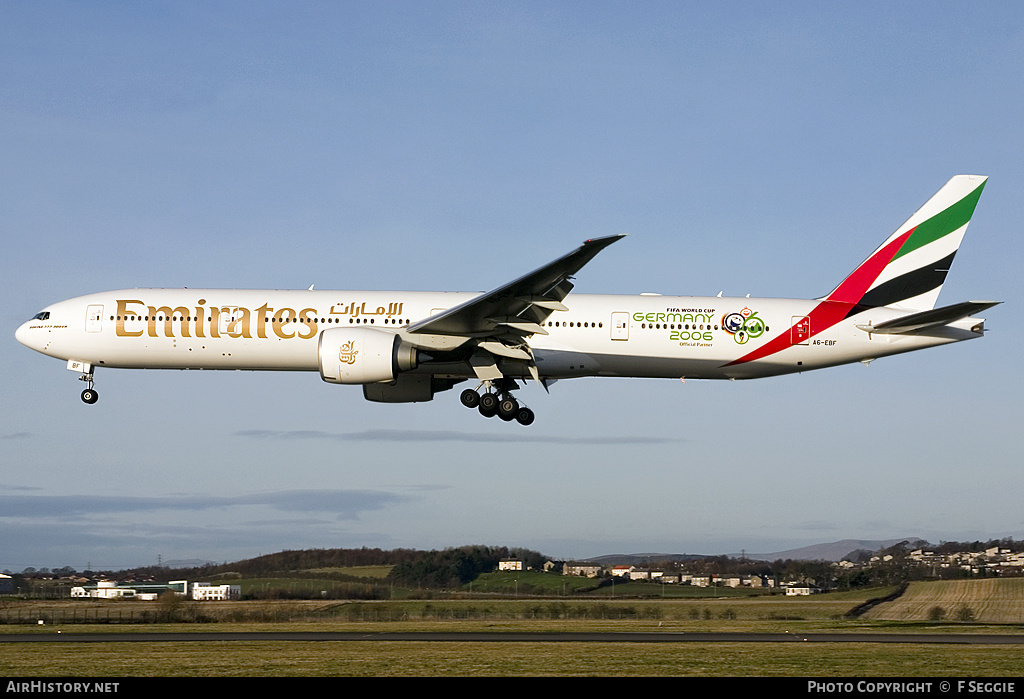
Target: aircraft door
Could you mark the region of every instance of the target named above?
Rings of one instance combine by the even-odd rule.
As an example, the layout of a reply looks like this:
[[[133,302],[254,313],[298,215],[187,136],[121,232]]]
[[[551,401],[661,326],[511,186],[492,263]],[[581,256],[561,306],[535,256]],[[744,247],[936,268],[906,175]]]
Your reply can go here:
[[[237,324],[240,319],[240,315],[238,307],[221,307],[218,317],[218,330],[221,335],[230,335],[236,332]]]
[[[610,329],[612,340],[628,340],[629,336],[629,312],[612,312],[611,317]]]
[[[792,316],[791,339],[791,345],[807,345],[810,335],[810,322],[809,317],[805,316]]]
[[[86,328],[86,332],[95,333],[100,332],[102,328],[103,305],[90,305],[87,307]]]

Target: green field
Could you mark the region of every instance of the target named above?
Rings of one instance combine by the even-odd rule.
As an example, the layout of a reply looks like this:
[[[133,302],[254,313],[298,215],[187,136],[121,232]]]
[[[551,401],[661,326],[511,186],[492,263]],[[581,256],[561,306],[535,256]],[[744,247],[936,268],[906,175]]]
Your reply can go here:
[[[393,642],[275,642],[233,641],[201,643],[28,644],[6,648],[0,659],[0,673],[9,677],[51,676],[156,677],[403,676],[443,677],[518,676],[677,676],[948,677],[1009,677],[1020,676],[1020,646],[924,646],[909,644],[780,644],[746,643],[684,644]]]
[[[676,596],[625,596],[630,588],[656,589],[661,587],[638,583],[616,585],[616,597],[607,590],[558,596],[508,596],[500,594],[507,581],[484,576],[481,584],[460,592],[414,591],[359,584],[285,578],[241,581],[248,592],[277,589],[318,593],[338,589],[379,592],[381,597],[301,599],[270,598],[236,602],[192,602],[179,599],[155,602],[90,600],[13,600],[0,603],[0,628],[15,630],[43,621],[48,625],[73,626],[85,624],[118,627],[180,622],[216,626],[241,623],[435,624],[453,622],[475,630],[497,624],[528,627],[546,622],[569,624],[629,624],[640,630],[798,632],[899,628],[962,628],[953,614],[932,622],[924,616],[886,613],[888,606],[904,604],[903,598],[881,606],[860,619],[849,619],[847,613],[864,601],[889,594],[895,588],[875,588],[802,597],[757,594],[721,588],[676,588]],[[973,598],[959,585],[956,599],[988,599],[988,607],[972,600],[978,611],[975,624],[1018,622],[1008,614],[994,619],[996,608],[1017,609],[1024,592],[1023,580],[978,581]],[[943,582],[913,584],[904,596],[915,609],[926,609],[935,599],[942,599]]]
[[[286,578],[260,578],[237,580],[231,584],[239,584],[243,596],[260,598],[289,596],[315,599],[319,597],[328,598],[348,597],[375,598],[381,595],[390,595],[387,582],[382,579],[375,581],[369,578],[364,582],[338,581],[327,578],[311,577],[307,578],[290,577]]]
[[[199,643],[52,643],[9,645],[0,654],[0,673],[9,677],[258,676],[675,676],[954,677],[1019,676],[1021,646],[977,646],[924,644],[776,643],[674,643],[670,644],[539,642],[413,642],[409,641],[321,642],[222,641]],[[215,631],[337,630],[342,631],[532,631],[541,634],[556,631],[788,631],[794,633],[831,630],[876,632],[885,630],[968,633],[973,632],[1024,633],[1024,629],[975,625],[893,624],[831,620],[822,606],[786,608],[806,620],[708,619],[681,621],[645,619],[554,620],[530,617],[529,606],[504,608],[507,618],[487,620],[459,618],[456,604],[445,608],[454,615],[399,621],[296,621],[277,624],[115,625],[64,627],[65,634],[104,631],[192,631],[198,635]],[[25,633],[39,633],[52,627],[3,627],[4,633],[18,628]],[[756,615],[770,615],[774,612],[763,610]]]
[[[456,642],[283,642],[241,641],[198,643],[66,643],[73,634],[86,632],[221,631],[525,631],[539,633],[574,631],[751,632],[801,634],[820,632],[989,633],[1024,635],[1023,624],[965,623],[950,619],[931,621],[847,617],[846,612],[865,600],[887,594],[891,589],[863,590],[799,598],[772,596],[604,598],[584,594],[546,597],[503,598],[482,588],[456,593],[459,598],[372,600],[279,600],[164,604],[89,600],[43,601],[8,600],[0,603],[0,632],[39,634],[60,629],[66,642],[10,645],[0,651],[0,672],[8,676],[420,676],[917,676],[1018,676],[1021,666],[1019,645],[760,643],[753,642],[645,644],[634,643]],[[912,600],[1003,598],[1009,608],[1024,594],[1019,581],[947,589],[935,582],[909,588],[906,599]],[[171,612],[188,623],[152,623]]]
[[[903,621],[920,621],[932,618],[941,618],[953,621],[974,621],[992,623],[1024,624],[1024,578],[992,578],[977,580],[960,580],[917,582],[911,583],[906,592],[896,600],[877,607],[866,614],[869,619]]]
[[[327,575],[336,574],[360,578],[379,579],[384,579],[394,567],[390,565],[379,565],[377,566],[357,566],[309,569],[307,572],[319,575]]]
[[[748,597],[768,594],[768,590],[756,590],[748,588],[708,587],[622,580],[605,581],[603,585],[599,579],[574,576],[565,576],[535,571],[509,572],[484,573],[471,583],[463,586],[462,590],[480,593],[488,592],[506,595],[526,594],[563,596],[585,594],[592,597],[661,598],[697,598]]]

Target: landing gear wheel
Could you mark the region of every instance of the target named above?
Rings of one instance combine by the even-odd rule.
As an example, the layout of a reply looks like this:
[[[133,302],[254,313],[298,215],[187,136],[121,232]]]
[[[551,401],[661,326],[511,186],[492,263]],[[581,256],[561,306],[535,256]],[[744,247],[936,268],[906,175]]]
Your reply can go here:
[[[519,409],[519,404],[513,397],[508,397],[501,400],[498,404],[498,416],[505,421],[510,421],[516,418],[516,415]]]
[[[93,404],[97,402],[98,398],[98,392],[90,388],[88,388],[82,391],[81,396],[82,400],[87,404]]]
[[[520,408],[515,415],[515,419],[522,425],[526,426],[531,424],[534,422],[535,416],[534,412],[528,408]]]
[[[480,396],[477,392],[471,389],[466,389],[461,393],[460,400],[463,406],[471,409],[479,407],[481,401]]]
[[[478,404],[482,412],[486,410],[492,413],[492,415],[497,413],[498,407],[498,397],[493,393],[485,393],[479,396],[479,402]]]
[[[487,418],[494,417],[497,413],[497,409],[494,405],[489,407],[482,400],[478,408],[481,415]]]

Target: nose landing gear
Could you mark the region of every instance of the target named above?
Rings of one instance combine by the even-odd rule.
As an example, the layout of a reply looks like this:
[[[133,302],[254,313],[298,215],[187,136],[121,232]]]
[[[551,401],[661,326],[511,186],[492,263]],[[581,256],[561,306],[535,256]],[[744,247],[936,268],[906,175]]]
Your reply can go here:
[[[92,372],[84,373],[79,377],[79,380],[86,382],[86,388],[81,392],[81,400],[87,404],[95,404],[98,399],[98,392],[93,388],[94,376]]]
[[[535,415],[531,409],[521,406],[511,393],[515,386],[514,382],[510,385],[503,383],[485,381],[481,386],[486,386],[486,393],[478,393],[480,388],[464,390],[460,397],[461,404],[469,408],[476,408],[483,416],[488,418],[496,416],[507,422],[514,420],[525,426],[533,423]],[[495,388],[496,392],[490,389]]]

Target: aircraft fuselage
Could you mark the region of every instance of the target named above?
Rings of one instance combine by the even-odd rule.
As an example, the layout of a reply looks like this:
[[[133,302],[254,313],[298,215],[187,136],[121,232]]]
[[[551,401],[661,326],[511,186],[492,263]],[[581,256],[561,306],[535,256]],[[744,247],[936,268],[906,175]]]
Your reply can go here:
[[[592,376],[715,379],[744,379],[799,372],[880,357],[982,336],[981,320],[966,318],[919,335],[869,334],[856,325],[883,323],[907,312],[879,306],[849,315],[852,305],[813,300],[687,296],[571,294],[565,301],[568,311],[553,314],[542,324],[546,335],[534,335],[531,343],[540,377],[552,379]],[[86,363],[94,367],[131,368],[319,371],[318,338],[324,329],[364,327],[400,334],[411,321],[428,317],[476,297],[478,293],[438,292],[323,291],[191,289],[133,289],[93,294],[55,303],[19,328],[16,335],[22,343],[49,356]],[[468,363],[446,362],[443,372],[429,358],[410,371],[470,379],[476,376]],[[814,313],[829,303],[843,319],[824,328]],[[501,364],[507,376],[528,377],[512,360]]]

